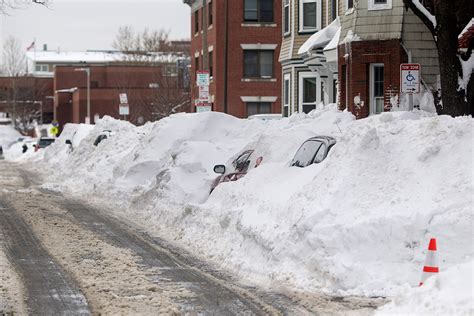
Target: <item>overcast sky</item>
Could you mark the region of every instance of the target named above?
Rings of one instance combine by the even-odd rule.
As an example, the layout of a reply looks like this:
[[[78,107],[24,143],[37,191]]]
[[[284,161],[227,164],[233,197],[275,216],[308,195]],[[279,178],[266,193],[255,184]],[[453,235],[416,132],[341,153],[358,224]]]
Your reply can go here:
[[[17,37],[26,49],[36,37],[36,50],[43,50],[43,44],[47,44],[49,50],[57,50],[59,46],[62,51],[84,50],[93,49],[99,50],[110,49],[118,29],[121,25],[132,25],[137,32],[147,27],[151,29],[158,29],[163,28],[170,31],[170,38],[175,39],[190,39],[190,8],[180,0],[53,0],[48,8],[32,4],[16,10],[11,10],[8,16],[0,16],[0,45],[10,35]]]

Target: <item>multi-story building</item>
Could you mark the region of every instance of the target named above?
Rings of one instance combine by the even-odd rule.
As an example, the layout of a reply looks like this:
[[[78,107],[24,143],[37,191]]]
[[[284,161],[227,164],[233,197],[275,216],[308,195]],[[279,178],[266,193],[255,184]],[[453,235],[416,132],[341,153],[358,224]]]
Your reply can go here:
[[[338,0],[282,0],[283,21],[282,26],[282,47],[279,59],[282,66],[282,101],[282,111],[286,117],[295,112],[303,112],[307,113],[316,108],[317,104],[326,104],[336,102],[337,67],[335,51],[337,44],[332,45],[332,49],[324,49],[331,41],[338,29],[338,13],[341,9],[341,5]]]
[[[272,113],[280,113],[281,109],[281,68],[277,61],[280,53],[281,33],[281,6],[279,0],[184,0],[191,8],[191,66],[192,99],[197,100],[199,93],[196,84],[196,72],[202,70],[209,71],[210,75],[209,93],[213,111],[224,112],[242,118],[255,114]]]

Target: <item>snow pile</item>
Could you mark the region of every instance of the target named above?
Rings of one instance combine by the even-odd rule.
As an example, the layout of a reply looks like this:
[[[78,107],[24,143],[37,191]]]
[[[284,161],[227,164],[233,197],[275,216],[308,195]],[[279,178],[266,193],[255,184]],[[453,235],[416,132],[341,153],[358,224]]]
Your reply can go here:
[[[0,125],[0,146],[2,146],[4,150],[13,142],[17,139],[22,136],[19,132],[15,130],[12,126],[8,125]]]
[[[473,276],[473,260],[466,263],[455,266],[440,274],[427,280],[427,281],[422,287],[406,288],[405,293],[394,299],[394,301],[379,309],[377,316],[398,314],[403,315],[474,315]]]
[[[89,199],[93,197],[111,207],[113,211],[142,225],[151,232],[175,241],[181,245],[248,280],[276,289],[294,288],[306,291],[322,290],[343,295],[394,295],[410,286],[417,287],[429,237],[438,237],[441,270],[471,261],[473,257],[472,237],[473,215],[473,119],[468,117],[453,118],[420,111],[385,113],[355,122],[352,114],[325,107],[312,112],[272,121],[242,120],[220,113],[177,114],[157,122],[136,127],[126,122],[105,118],[87,132],[84,126],[73,126],[45,151],[43,165],[50,168],[52,186]],[[264,153],[263,163],[237,182],[221,183],[209,197],[209,187],[215,176],[212,171],[214,165],[223,163],[249,145]],[[289,167],[289,162],[303,141],[314,135],[336,136],[337,142],[324,162],[304,168]],[[74,129],[83,136],[71,151],[64,142]],[[93,141],[104,129],[113,130],[113,135],[94,147]]]

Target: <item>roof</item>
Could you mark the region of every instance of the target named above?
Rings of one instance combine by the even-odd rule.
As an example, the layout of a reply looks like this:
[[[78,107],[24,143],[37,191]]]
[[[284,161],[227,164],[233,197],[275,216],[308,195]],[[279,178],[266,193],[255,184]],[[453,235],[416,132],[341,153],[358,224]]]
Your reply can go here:
[[[116,51],[96,51],[74,52],[41,51],[28,51],[26,54],[28,59],[35,62],[40,63],[97,63],[118,62],[126,60],[127,55]],[[183,57],[178,54],[168,53],[149,53],[149,55],[154,57],[156,62],[169,63],[175,62]]]
[[[470,42],[473,40],[474,36],[474,17],[461,33],[459,36],[458,42],[459,44],[459,48],[468,48]]]
[[[313,49],[317,48],[324,47],[330,43],[337,34],[340,34],[340,25],[339,18],[334,19],[331,23],[321,30],[317,32],[310,37],[308,39],[298,50],[298,54],[303,54],[307,53]]]

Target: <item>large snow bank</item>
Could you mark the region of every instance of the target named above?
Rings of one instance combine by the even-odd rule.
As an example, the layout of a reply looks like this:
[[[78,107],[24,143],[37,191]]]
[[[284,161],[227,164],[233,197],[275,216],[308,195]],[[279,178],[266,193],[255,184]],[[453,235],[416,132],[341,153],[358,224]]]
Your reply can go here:
[[[136,127],[126,122],[105,118],[95,125],[72,151],[64,149],[65,132],[45,153],[43,163],[51,172],[49,187],[97,200],[112,207],[114,211],[141,224],[151,232],[168,238],[248,280],[273,288],[295,288],[307,291],[323,290],[331,293],[369,295],[394,295],[410,286],[417,287],[429,237],[438,237],[441,270],[472,260],[473,150],[473,119],[469,117],[453,118],[420,111],[385,113],[355,122],[352,114],[327,107],[310,113],[272,121],[242,120],[220,113],[175,114],[158,122]],[[237,182],[223,183],[208,197],[209,186],[216,175],[212,173],[213,165],[223,163],[251,143],[264,153],[263,163]],[[302,169],[288,166],[289,161],[304,140],[318,134],[335,136],[338,142],[323,163]],[[96,146],[92,143],[103,129],[113,130],[113,136]]]
[[[394,301],[380,308],[376,315],[380,316],[397,314],[402,315],[474,315],[473,270],[474,261],[468,261],[466,263],[452,267],[436,276],[429,279],[422,287],[406,288],[405,293],[394,299]]]

